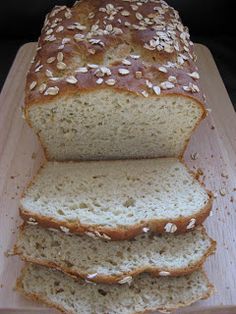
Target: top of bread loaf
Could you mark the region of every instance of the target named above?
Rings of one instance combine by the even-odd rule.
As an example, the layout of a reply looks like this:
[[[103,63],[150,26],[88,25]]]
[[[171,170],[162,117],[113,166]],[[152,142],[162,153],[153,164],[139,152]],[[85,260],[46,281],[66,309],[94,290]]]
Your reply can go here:
[[[80,92],[87,92],[95,89],[112,88],[118,91],[128,91],[146,97],[169,94],[181,94],[195,99],[202,105],[204,101],[204,97],[200,90],[199,80],[192,43],[190,39],[187,27],[183,26],[178,13],[163,1],[149,0],[83,0],[75,3],[73,7],[57,6],[47,15],[38,44],[37,52],[27,76],[25,101],[26,107],[39,103],[45,103]]]

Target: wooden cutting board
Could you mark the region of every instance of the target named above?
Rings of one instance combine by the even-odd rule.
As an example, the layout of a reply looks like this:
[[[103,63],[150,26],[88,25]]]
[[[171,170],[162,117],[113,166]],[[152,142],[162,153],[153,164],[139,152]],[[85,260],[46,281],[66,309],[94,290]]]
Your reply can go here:
[[[184,158],[189,166],[200,174],[200,178],[206,183],[207,188],[216,193],[212,217],[208,218],[206,225],[210,235],[218,242],[217,253],[208,259],[205,268],[217,290],[216,294],[208,300],[199,302],[190,308],[198,310],[208,306],[233,306],[232,311],[236,314],[236,168],[236,115],[211,54],[209,50],[202,45],[195,45],[202,85],[207,97],[209,109],[209,115],[197,130],[192,138]],[[2,91],[0,101],[0,313],[8,313],[7,309],[27,310],[35,311],[37,307],[40,313],[44,313],[41,306],[26,300],[13,290],[14,285],[20,269],[21,263],[17,257],[7,256],[5,252],[12,249],[16,237],[17,227],[21,223],[18,214],[18,201],[23,189],[35,173],[44,159],[42,150],[34,134],[22,118],[20,109],[23,104],[23,93],[25,76],[36,48],[36,43],[28,43],[19,50]],[[198,157],[195,161],[191,158],[192,154]],[[186,310],[190,314],[190,309]],[[186,313],[183,309],[181,313]]]

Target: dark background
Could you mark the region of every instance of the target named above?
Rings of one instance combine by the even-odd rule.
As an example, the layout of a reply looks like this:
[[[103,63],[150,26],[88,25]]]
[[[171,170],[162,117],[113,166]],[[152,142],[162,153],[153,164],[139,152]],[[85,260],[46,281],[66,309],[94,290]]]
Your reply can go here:
[[[178,10],[185,25],[189,27],[192,40],[205,45],[210,49],[213,55],[223,79],[233,104],[236,105],[236,51],[234,47],[236,40],[236,29],[235,20],[233,16],[233,0],[226,0],[222,1],[212,0],[167,0],[167,2]],[[0,58],[0,89],[2,88],[8,72],[19,47],[24,43],[37,40],[46,14],[52,9],[54,5],[72,5],[75,1],[57,0],[22,0],[18,1],[8,0],[1,0],[0,9],[0,37],[1,41]]]

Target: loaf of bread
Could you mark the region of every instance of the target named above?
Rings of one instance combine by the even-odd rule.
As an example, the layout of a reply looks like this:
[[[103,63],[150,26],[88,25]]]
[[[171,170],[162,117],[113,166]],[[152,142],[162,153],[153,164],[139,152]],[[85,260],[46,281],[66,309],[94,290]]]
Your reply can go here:
[[[110,161],[66,162],[49,162],[41,169],[36,177],[26,190],[20,203],[20,213],[23,219],[33,224],[40,224],[46,227],[56,228],[67,233],[85,233],[93,237],[99,237],[107,239],[118,240],[131,238],[148,230],[159,233],[183,233],[202,223],[210,213],[212,202],[211,194],[202,186],[179,160],[174,158],[158,158],[156,159]]]
[[[189,275],[178,277],[172,277],[152,278],[145,274],[138,277],[129,285],[127,283],[114,285],[98,284],[97,285],[85,283],[82,281],[76,281],[60,272],[46,268],[42,266],[30,265],[23,270],[22,274],[17,283],[17,289],[31,299],[41,301],[62,311],[69,314],[137,314],[146,313],[149,311],[164,310],[169,311],[189,305],[199,300],[209,297],[213,292],[213,288],[203,271],[197,271]]]
[[[75,160],[140,158],[153,157],[176,157],[182,155],[193,131],[205,115],[204,98],[199,86],[199,76],[195,61],[193,46],[187,28],[182,24],[177,12],[163,1],[152,0],[148,1],[100,0],[80,0],[71,8],[56,6],[47,17],[38,44],[36,55],[27,76],[24,111],[26,119],[39,138],[45,150],[47,158],[51,160]]]
[[[188,274],[200,268],[207,257],[215,251],[215,243],[207,234],[203,227],[199,226],[191,232],[177,235],[170,234],[166,234],[162,236],[157,236],[146,234],[137,236],[136,240],[116,241],[104,241],[86,236],[68,235],[62,232],[57,232],[37,226],[31,225],[24,225],[21,229],[14,251],[18,255],[24,260],[30,262],[58,269],[69,275],[83,278],[89,281],[108,283],[117,283],[132,279],[135,276],[143,272],[149,272],[156,276],[176,276]]]

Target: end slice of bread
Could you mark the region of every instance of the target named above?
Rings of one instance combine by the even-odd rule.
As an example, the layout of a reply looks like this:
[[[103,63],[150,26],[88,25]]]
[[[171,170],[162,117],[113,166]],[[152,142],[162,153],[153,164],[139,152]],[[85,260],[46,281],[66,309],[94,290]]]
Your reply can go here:
[[[69,162],[58,163],[54,162],[47,162],[25,192],[20,205],[20,211],[22,218],[32,224],[40,224],[44,226],[60,229],[65,232],[80,233],[86,233],[94,237],[100,237],[113,240],[128,239],[148,230],[160,233],[183,233],[202,223],[209,214],[212,203],[212,197],[179,160],[174,158],[163,158],[158,159],[111,161]]]
[[[128,314],[143,313],[148,311],[163,310],[169,311],[189,305],[201,299],[207,298],[212,294],[214,290],[203,271],[197,271],[189,275],[178,277],[172,277],[152,278],[146,274],[137,277],[130,285],[126,284],[121,285],[91,284],[76,281],[70,277],[58,271],[49,269],[42,266],[34,265],[28,265],[22,272],[21,276],[17,282],[17,289],[31,299],[40,301],[58,309],[66,313],[75,314],[105,314]]]
[[[192,272],[201,267],[207,257],[215,251],[216,243],[207,234],[204,228],[201,225],[191,232],[176,235],[170,234],[166,234],[162,236],[157,236],[145,234],[137,236],[135,240],[117,241],[109,241],[95,240],[87,236],[67,235],[61,232],[57,232],[37,226],[24,225],[21,229],[20,234],[15,247],[15,254],[18,254],[23,260],[58,269],[69,275],[83,278],[89,281],[108,283],[116,283],[123,282],[127,277],[131,278],[143,272],[149,272],[157,276],[175,276],[184,275]]]

